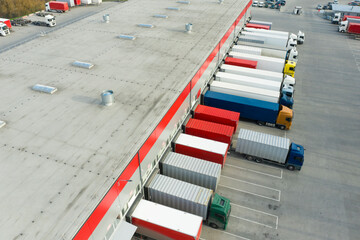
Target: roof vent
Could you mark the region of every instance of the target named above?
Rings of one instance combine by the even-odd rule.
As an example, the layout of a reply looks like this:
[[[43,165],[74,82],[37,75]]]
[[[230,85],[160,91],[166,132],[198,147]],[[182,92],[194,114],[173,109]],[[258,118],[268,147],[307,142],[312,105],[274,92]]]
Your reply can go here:
[[[114,102],[114,98],[113,91],[111,90],[106,90],[101,93],[102,104],[106,106],[111,106]]]
[[[32,87],[33,90],[46,93],[51,94],[55,93],[57,90],[57,88],[55,87],[48,86],[37,84]]]
[[[118,38],[129,40],[134,40],[137,38],[135,36],[125,35],[119,35]]]
[[[187,23],[186,25],[185,23],[185,28],[187,33],[190,33],[192,30],[192,25],[193,27],[192,23]]]
[[[219,0],[219,4],[223,4],[224,0]]]
[[[154,16],[154,17],[159,18],[168,18],[168,16],[166,15],[157,14],[155,15]]]
[[[139,27],[149,28],[153,28],[155,26],[151,24],[138,24]]]
[[[165,9],[169,10],[173,10],[178,11],[181,9],[177,7],[168,7]]]
[[[186,4],[190,4],[190,1],[177,1],[177,3]]]
[[[0,121],[0,128],[4,127],[6,124],[6,122],[1,120]]]
[[[110,19],[109,14],[104,14],[103,17],[103,21],[104,19],[105,23],[109,23]]]
[[[76,61],[72,63],[72,65],[78,67],[87,69],[91,69],[94,65],[90,63],[83,62],[77,61]]]

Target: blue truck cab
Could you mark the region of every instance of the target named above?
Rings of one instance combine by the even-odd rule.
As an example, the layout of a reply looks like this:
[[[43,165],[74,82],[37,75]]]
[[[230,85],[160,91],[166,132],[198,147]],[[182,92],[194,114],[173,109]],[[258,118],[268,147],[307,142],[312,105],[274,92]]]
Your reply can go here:
[[[287,169],[292,170],[300,170],[303,164],[304,160],[304,150],[303,146],[293,143],[291,143],[291,144],[287,159],[285,166]]]
[[[293,97],[291,97],[287,95],[284,93],[282,93],[280,97],[279,104],[280,104],[287,107],[291,109],[293,108],[294,101]]]

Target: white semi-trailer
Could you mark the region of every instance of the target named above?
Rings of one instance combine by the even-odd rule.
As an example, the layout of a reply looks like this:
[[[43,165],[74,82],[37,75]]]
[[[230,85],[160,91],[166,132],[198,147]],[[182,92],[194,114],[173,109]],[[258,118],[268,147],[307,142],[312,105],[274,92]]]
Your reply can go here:
[[[276,58],[263,56],[248,54],[231,51],[230,53],[229,51],[229,56],[235,58],[249,60],[253,61],[257,61],[257,69],[265,70],[282,73],[284,69],[285,63],[285,59]]]
[[[256,47],[252,46],[240,45],[235,45],[232,47],[232,51],[243,53],[251,54],[255,55],[271,57],[283,59],[297,62],[298,58],[298,51],[294,48],[287,51],[283,50]]]
[[[222,64],[220,67],[220,71],[222,72],[236,74],[250,77],[259,78],[265,79],[278,82],[283,82],[283,84],[287,84],[291,86],[294,86],[296,82],[295,83],[295,78],[291,77],[287,75],[284,75],[281,73],[271,71],[242,67],[226,64]]]

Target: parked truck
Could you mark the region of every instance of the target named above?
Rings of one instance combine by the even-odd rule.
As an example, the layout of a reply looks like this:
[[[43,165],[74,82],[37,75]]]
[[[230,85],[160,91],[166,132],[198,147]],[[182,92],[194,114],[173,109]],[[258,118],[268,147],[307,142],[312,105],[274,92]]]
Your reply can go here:
[[[286,35],[290,33],[280,34],[276,34],[268,33],[269,31],[258,29],[251,28],[250,27],[251,31],[243,31],[241,32],[241,36],[257,38],[259,40],[264,41],[264,44],[270,44],[280,46],[284,49],[288,50],[297,46],[297,36],[294,34]]]
[[[56,21],[54,16],[50,15],[46,15],[43,20],[33,21],[32,20],[32,24],[39,26],[43,26],[52,27],[56,26]]]
[[[146,239],[148,238],[160,240],[167,240],[171,239],[178,240],[200,240],[203,219],[199,216],[182,211],[163,205],[143,199],[138,199],[133,205],[126,216],[126,220],[133,225],[137,227],[136,232],[136,236],[142,239]]]
[[[253,19],[248,22],[251,24],[258,24],[262,25],[269,26],[269,30],[270,28],[271,30],[272,22],[269,22],[257,20],[255,20]]]
[[[226,57],[224,61],[227,64],[235,66],[239,66],[243,67],[256,69],[257,65],[257,61],[254,61],[243,59],[234,58],[230,57]]]
[[[170,148],[165,154],[159,164],[161,174],[170,177],[193,184],[216,191],[220,179],[221,171],[221,165],[216,163],[205,161],[201,159],[188,156],[172,152],[171,153]]]
[[[6,24],[4,23],[0,23],[0,36],[4,36],[4,37],[10,34],[10,30]]]
[[[226,229],[229,220],[231,209],[230,200],[218,194],[214,194],[212,190],[163,175],[157,174],[153,174],[144,187],[145,197],[147,200],[183,211],[194,214],[203,218],[204,223],[214,228]]]
[[[360,19],[354,18],[347,18],[347,20],[346,21],[342,21],[339,26],[338,29],[338,31],[343,33],[345,32],[349,32],[349,28],[350,28],[350,32],[353,32],[352,28],[355,29],[355,33],[356,33],[357,25],[360,24]],[[351,28],[350,26],[351,24]]]
[[[211,91],[222,93],[253,99],[274,103],[278,103],[287,107],[292,108],[294,103],[293,97],[289,97],[279,91],[268,90],[260,88],[246,86],[238,84],[234,84],[222,82],[215,81],[211,83],[210,88]]]
[[[288,50],[292,48],[296,48],[297,44],[292,40],[291,41],[287,41],[283,39],[267,37],[252,35],[248,35],[250,34],[244,35],[243,34],[239,36],[237,40],[237,44],[259,47],[269,48],[283,50]]]
[[[292,77],[294,77],[295,74],[296,62],[292,61],[286,61],[283,59],[255,55],[236,52],[235,51],[231,51],[228,55],[233,58],[243,59],[246,60],[257,61],[257,69],[270,71],[283,73]]]
[[[281,165],[292,171],[296,169],[296,170],[300,170],[303,164],[304,160],[304,150],[303,146],[293,143],[287,138],[272,135],[253,131],[245,129],[240,129],[237,139],[236,152],[240,153],[245,155],[246,159],[250,160],[254,160],[257,162],[261,162],[265,161]]]
[[[298,51],[294,48],[286,51],[284,50],[273,49],[256,47],[243,45],[235,45],[232,47],[232,51],[249,54],[261,56],[271,57],[283,59],[297,62],[298,60]]]
[[[7,25],[10,30],[12,27],[10,19],[0,18],[0,23],[3,23]]]
[[[260,125],[265,125],[269,126],[276,127],[283,130],[288,130],[291,128],[293,116],[293,111],[289,108],[277,103],[270,102],[264,101],[222,93],[211,91],[206,91],[203,97],[204,106],[205,105],[213,107],[220,108],[241,113],[240,117],[256,121]]]
[[[284,94],[285,94],[290,97],[293,97],[294,92],[294,88],[291,86],[287,84],[282,84],[282,82],[278,82],[260,78],[257,78],[240,75],[229,73],[221,72],[217,72],[215,78],[216,81],[225,82],[239,85],[246,86],[254,87],[269,90],[279,91]]]
[[[52,12],[59,12],[59,13],[68,11],[69,9],[69,7],[67,3],[65,2],[61,2],[52,1],[45,3],[45,11]]]
[[[246,26],[248,28],[262,29],[266,30],[270,30],[270,26],[266,25],[256,24],[251,23],[247,23]]]
[[[245,67],[234,66],[232,65],[226,64],[222,64],[219,69],[222,72],[230,73],[235,74],[252,77],[265,79],[278,82],[292,86],[296,85],[295,78],[276,72],[257,69],[252,69]]]

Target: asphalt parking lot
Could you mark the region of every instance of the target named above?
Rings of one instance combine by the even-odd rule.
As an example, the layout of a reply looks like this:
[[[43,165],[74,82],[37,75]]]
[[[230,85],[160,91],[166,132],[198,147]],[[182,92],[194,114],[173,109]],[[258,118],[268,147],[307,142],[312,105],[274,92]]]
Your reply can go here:
[[[306,33],[305,44],[298,46],[299,58],[295,76],[297,81],[295,88],[294,120],[291,131],[283,131],[272,127],[258,126],[252,122],[240,121],[239,127],[288,137],[294,142],[302,145],[306,148],[304,165],[301,171],[291,172],[280,167],[249,162],[231,150],[226,162],[218,189],[219,193],[229,198],[233,202],[231,217],[226,231],[215,230],[205,226],[201,236],[202,240],[217,239],[276,239],[287,240],[291,239],[312,240],[347,240],[359,239],[360,233],[360,163],[359,157],[360,109],[359,79],[360,63],[360,41],[348,35],[337,32],[337,26],[324,19],[315,8],[317,4],[326,4],[320,1],[300,0],[289,2],[280,10],[261,8],[252,8],[253,19],[273,22],[272,30],[281,30],[297,33],[298,29]],[[303,6],[303,14],[299,16],[291,14],[296,5]],[[347,4],[346,0],[339,3]]]

